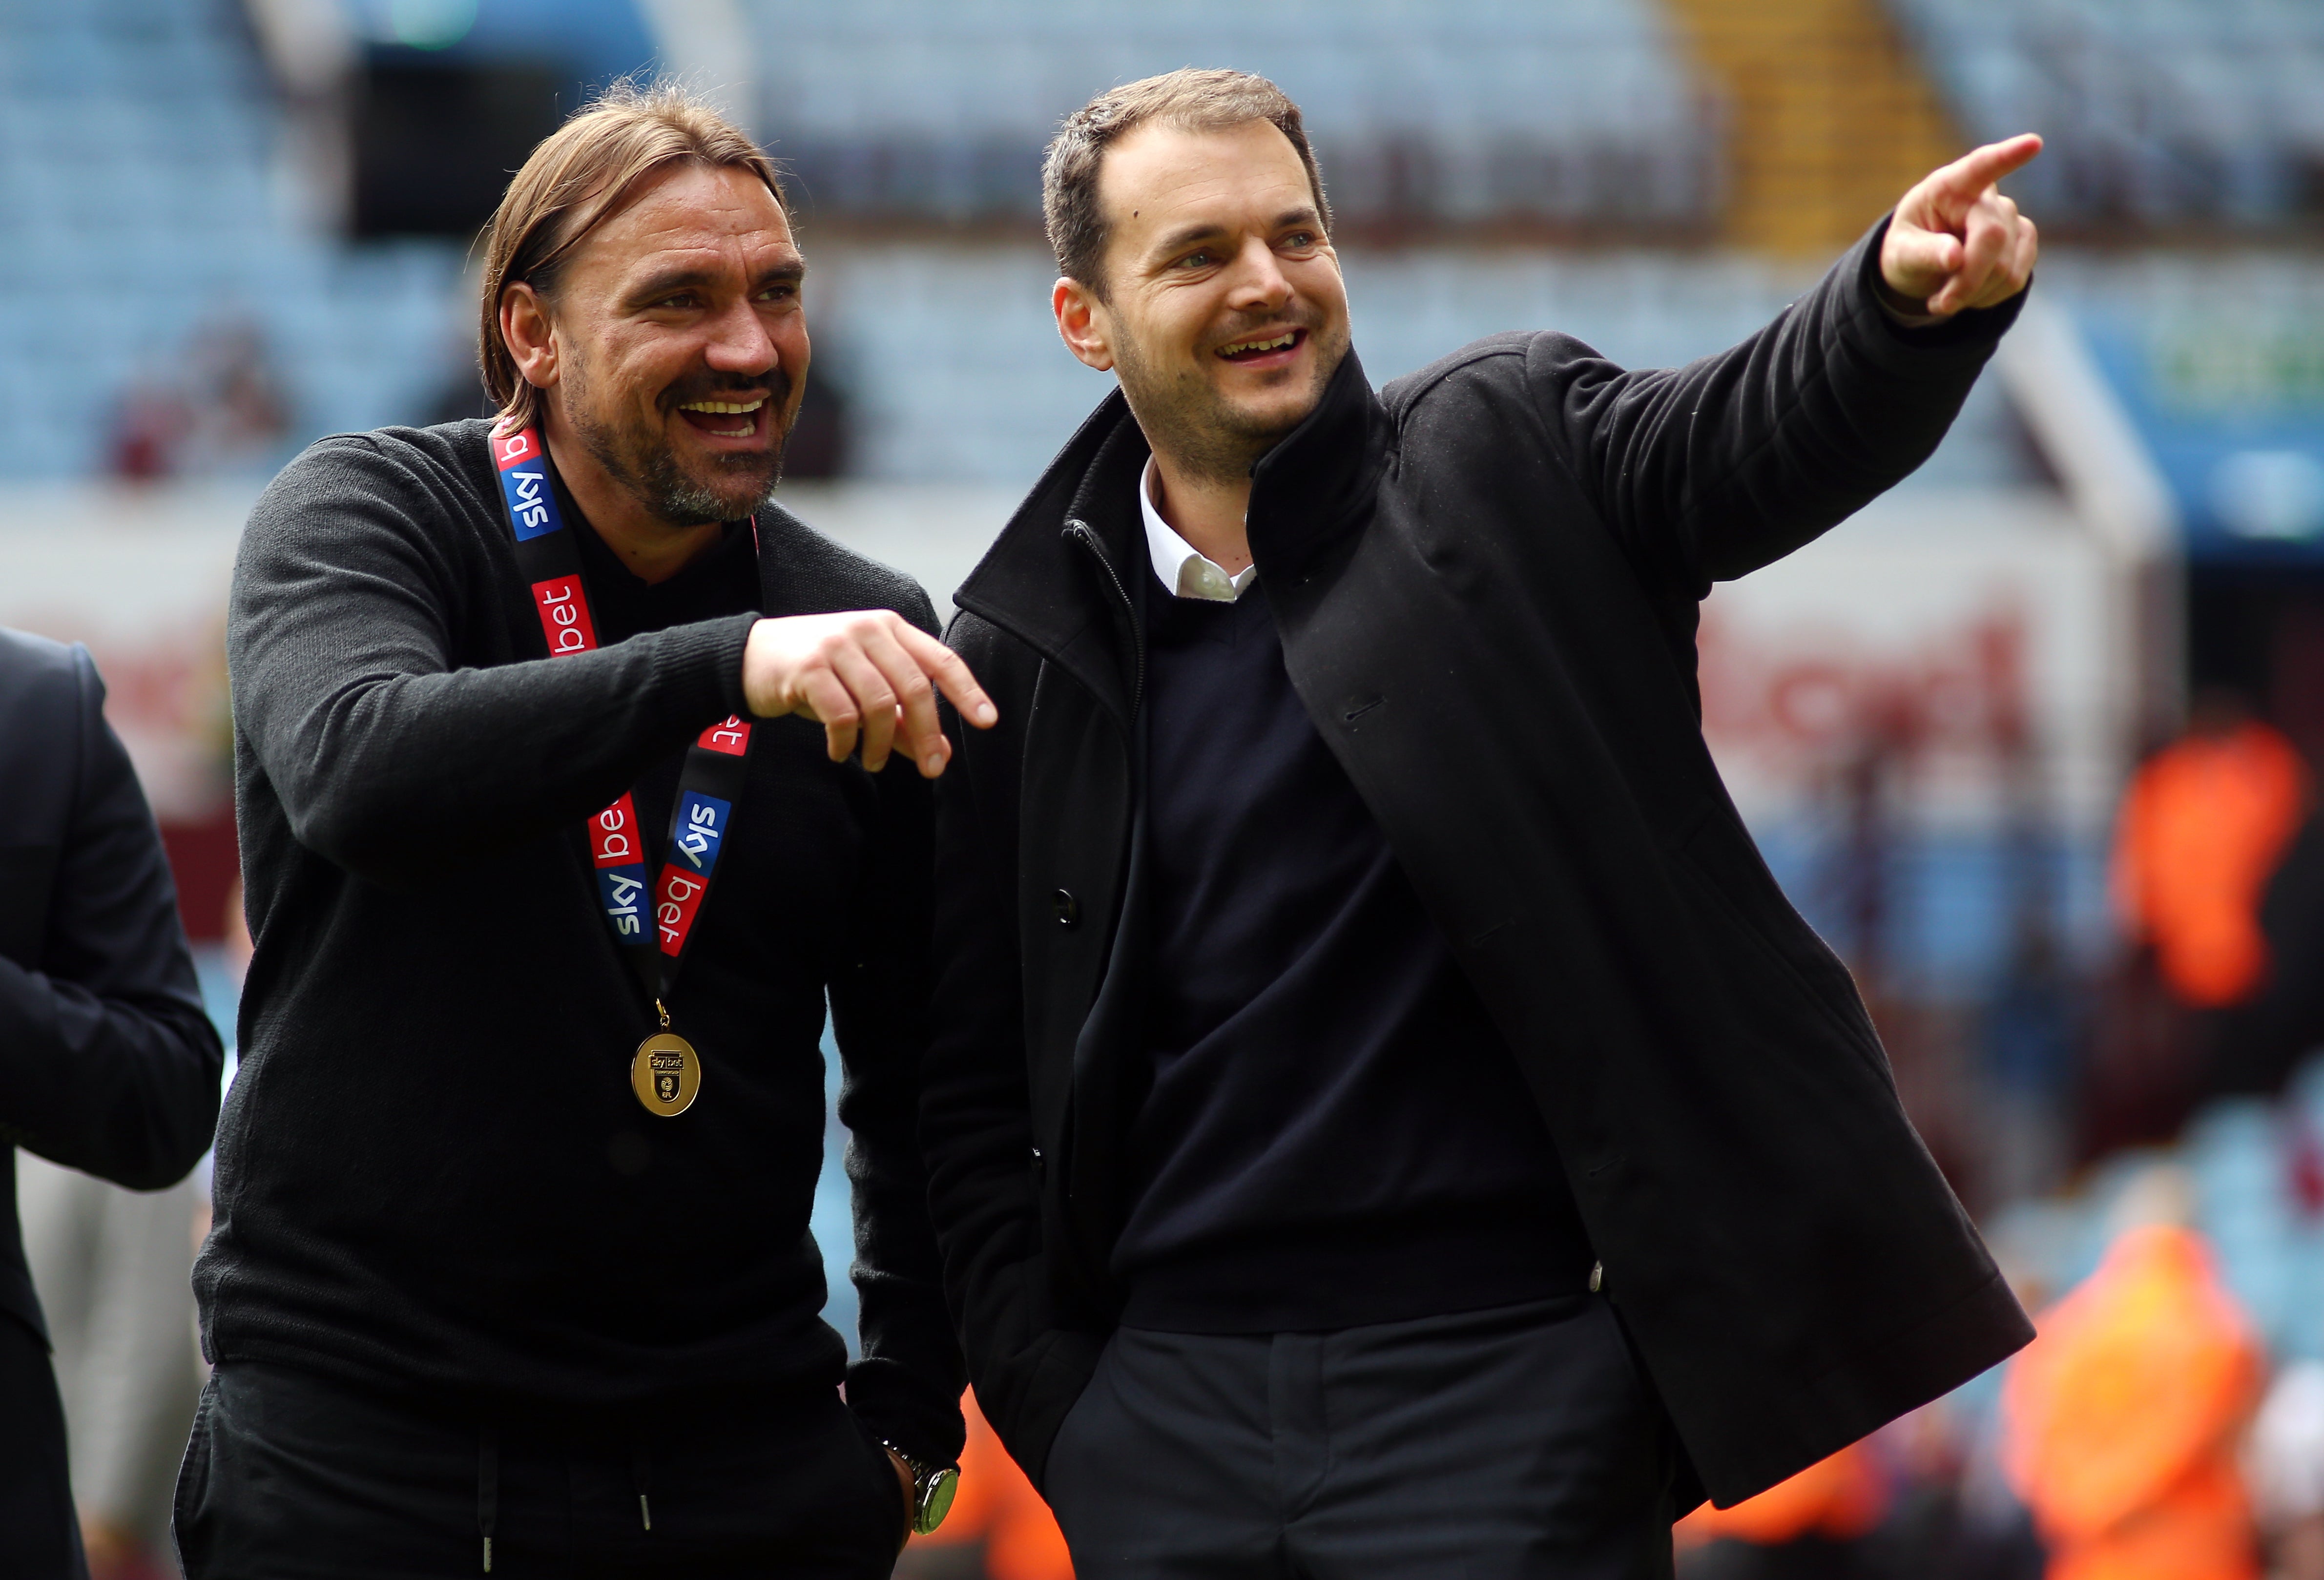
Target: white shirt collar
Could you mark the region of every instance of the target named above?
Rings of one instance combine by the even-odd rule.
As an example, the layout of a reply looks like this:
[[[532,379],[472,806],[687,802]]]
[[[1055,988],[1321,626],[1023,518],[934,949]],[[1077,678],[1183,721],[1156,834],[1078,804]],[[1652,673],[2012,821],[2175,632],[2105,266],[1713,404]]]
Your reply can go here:
[[[1157,578],[1178,597],[1222,602],[1236,602],[1255,581],[1257,571],[1255,563],[1232,577],[1194,549],[1163,519],[1154,503],[1155,463],[1150,457],[1139,480],[1138,494],[1151,561]]]

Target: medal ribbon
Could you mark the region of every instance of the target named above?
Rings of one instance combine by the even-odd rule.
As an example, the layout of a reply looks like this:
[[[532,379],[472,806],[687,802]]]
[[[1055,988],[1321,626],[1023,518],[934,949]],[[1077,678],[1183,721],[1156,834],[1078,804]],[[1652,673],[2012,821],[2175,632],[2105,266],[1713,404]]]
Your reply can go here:
[[[688,749],[680,775],[661,870],[649,890],[646,857],[632,798],[627,790],[586,822],[589,845],[605,917],[616,940],[658,1001],[668,990],[706,894],[743,785],[752,725],[737,715],[709,726]],[[561,520],[549,476],[548,460],[536,430],[490,438],[520,565],[552,658],[594,651],[598,645],[576,541]]]

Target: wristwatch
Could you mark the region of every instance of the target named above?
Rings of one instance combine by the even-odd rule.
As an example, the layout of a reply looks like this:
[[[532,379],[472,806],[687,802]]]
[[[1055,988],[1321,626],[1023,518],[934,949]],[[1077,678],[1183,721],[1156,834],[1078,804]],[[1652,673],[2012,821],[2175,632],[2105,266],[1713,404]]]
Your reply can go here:
[[[925,1535],[937,1529],[951,1508],[957,1490],[959,1473],[956,1466],[931,1465],[919,1459],[894,1443],[883,1440],[881,1446],[896,1455],[910,1470],[913,1479],[913,1506],[909,1527],[914,1534]]]

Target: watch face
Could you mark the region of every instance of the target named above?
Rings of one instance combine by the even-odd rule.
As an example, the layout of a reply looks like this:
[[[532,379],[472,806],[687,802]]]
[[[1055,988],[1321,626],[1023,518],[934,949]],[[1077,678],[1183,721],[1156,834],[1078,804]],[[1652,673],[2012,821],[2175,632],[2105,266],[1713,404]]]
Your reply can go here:
[[[920,1495],[918,1511],[912,1525],[915,1533],[924,1535],[937,1529],[953,1504],[957,1489],[958,1473],[956,1469],[947,1467],[936,1471],[929,1477]]]

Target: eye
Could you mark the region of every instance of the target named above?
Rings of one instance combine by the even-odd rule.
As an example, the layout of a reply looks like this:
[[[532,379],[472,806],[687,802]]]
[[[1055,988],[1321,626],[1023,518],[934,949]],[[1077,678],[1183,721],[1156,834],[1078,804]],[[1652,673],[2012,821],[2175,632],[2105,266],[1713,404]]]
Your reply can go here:
[[[1216,255],[1211,249],[1204,248],[1185,254],[1178,260],[1180,267],[1199,269],[1211,266],[1218,261]]]
[[[1299,230],[1289,233],[1283,240],[1283,245],[1293,250],[1303,250],[1316,245],[1319,239],[1314,231]]]
[[[785,301],[795,298],[798,291],[798,284],[791,282],[783,282],[769,286],[760,293],[760,300],[770,301]]]
[[[700,300],[696,292],[689,290],[675,292],[658,300],[653,305],[659,309],[685,310],[698,306]]]

